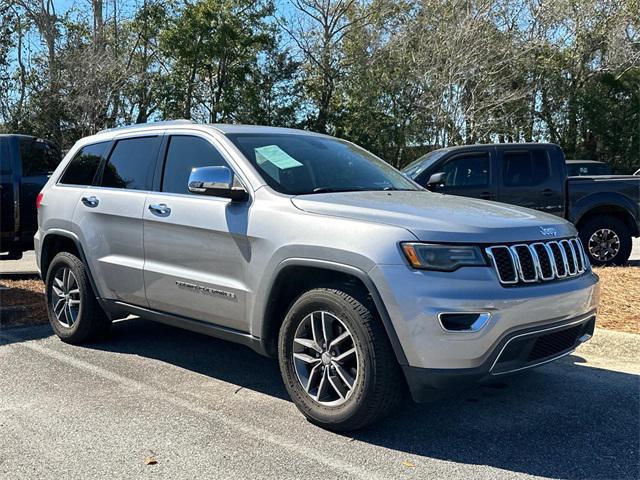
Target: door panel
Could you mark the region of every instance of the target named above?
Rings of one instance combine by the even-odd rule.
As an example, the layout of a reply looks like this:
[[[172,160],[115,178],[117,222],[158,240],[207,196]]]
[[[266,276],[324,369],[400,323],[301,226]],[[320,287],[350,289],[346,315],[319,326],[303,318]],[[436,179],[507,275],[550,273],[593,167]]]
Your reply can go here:
[[[81,240],[96,282],[100,291],[105,297],[143,306],[147,306],[144,288],[143,271],[144,260],[142,214],[145,204],[146,192],[142,191],[113,189],[97,187],[89,187],[84,190],[74,214],[74,223],[78,226],[81,236]]]
[[[187,185],[191,169],[206,166],[229,166],[226,160],[207,135],[185,135],[171,135],[168,139],[162,177],[157,187],[161,192],[149,193],[144,210],[145,272],[144,277],[148,302],[151,308],[244,331],[250,330],[246,313],[247,287],[245,283],[248,263],[252,257],[247,232],[250,202],[236,203],[224,198],[189,193]]]
[[[95,279],[102,294],[108,298],[119,300],[136,305],[148,306],[145,293],[143,272],[144,260],[143,229],[142,218],[147,192],[151,187],[162,136],[150,135],[119,138],[114,144],[108,159],[103,164],[95,182],[101,186],[91,186],[86,188],[74,213],[75,222],[79,227]]]
[[[500,155],[500,178],[498,196],[499,201],[507,203],[535,209],[560,216],[564,215],[564,194],[563,190],[564,178],[564,172],[559,170],[558,162],[553,162],[545,149],[534,149],[523,150],[503,150]]]
[[[144,226],[145,258],[144,277],[148,301],[151,308],[248,332],[246,309],[247,286],[245,282],[247,267],[251,257],[250,245],[247,238],[248,204],[236,204],[226,199],[212,197],[149,193],[144,210]],[[152,211],[149,206],[163,203],[170,209],[170,213],[164,214]]]

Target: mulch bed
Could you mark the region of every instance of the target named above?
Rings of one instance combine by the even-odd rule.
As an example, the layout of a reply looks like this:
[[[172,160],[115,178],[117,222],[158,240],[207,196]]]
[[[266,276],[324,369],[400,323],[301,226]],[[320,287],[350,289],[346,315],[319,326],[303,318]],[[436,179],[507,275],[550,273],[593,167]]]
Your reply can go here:
[[[601,278],[601,298],[596,326],[608,329],[640,334],[640,266],[630,267],[609,267],[593,269]]]
[[[597,323],[598,327],[626,332],[640,334],[640,267],[609,267],[594,269],[601,279],[602,293]],[[48,322],[44,296],[44,286],[41,280],[16,280],[0,279],[0,327],[43,324]],[[3,309],[14,310],[2,315]]]
[[[0,327],[32,325],[35,325],[48,323],[44,292],[44,285],[42,281],[37,279],[29,280],[10,280],[0,279]]]

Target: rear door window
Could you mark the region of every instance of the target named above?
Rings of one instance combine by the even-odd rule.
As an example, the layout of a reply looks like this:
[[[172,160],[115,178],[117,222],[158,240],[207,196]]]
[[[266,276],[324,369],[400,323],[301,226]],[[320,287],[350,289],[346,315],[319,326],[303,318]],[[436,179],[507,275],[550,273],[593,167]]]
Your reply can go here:
[[[532,150],[531,151],[513,152],[505,152],[504,157],[504,185],[511,187],[521,187],[541,185],[548,181],[551,176],[551,167],[549,158],[545,150]]]
[[[80,149],[70,162],[60,180],[60,184],[88,186],[92,184],[93,180],[110,142],[103,142],[95,144],[88,145]]]
[[[22,163],[23,176],[37,176],[50,174],[57,166],[61,161],[60,151],[51,143],[40,139],[30,138],[20,138],[19,143],[20,154]]]
[[[160,141],[159,136],[148,136],[118,140],[104,168],[102,175],[101,186],[113,188],[137,190],[150,190]]]

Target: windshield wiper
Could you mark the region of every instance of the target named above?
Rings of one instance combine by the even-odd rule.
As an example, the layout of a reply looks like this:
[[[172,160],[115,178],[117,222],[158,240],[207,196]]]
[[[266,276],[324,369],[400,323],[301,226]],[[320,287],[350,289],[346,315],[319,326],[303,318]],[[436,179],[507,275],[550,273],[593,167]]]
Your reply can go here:
[[[361,191],[364,189],[360,188],[353,188],[355,187],[347,188],[342,188],[322,187],[318,187],[313,189],[312,193],[329,193],[344,192]]]

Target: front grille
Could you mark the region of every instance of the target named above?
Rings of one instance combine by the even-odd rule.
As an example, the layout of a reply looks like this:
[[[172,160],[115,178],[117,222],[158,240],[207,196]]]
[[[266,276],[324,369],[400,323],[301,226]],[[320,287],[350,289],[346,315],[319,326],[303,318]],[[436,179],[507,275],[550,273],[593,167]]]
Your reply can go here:
[[[550,281],[563,278],[574,277],[583,273],[588,267],[588,261],[579,238],[571,238],[558,241],[540,242],[529,244],[520,244],[509,246],[504,245],[492,246],[485,249],[495,269],[502,284],[511,285]]]

